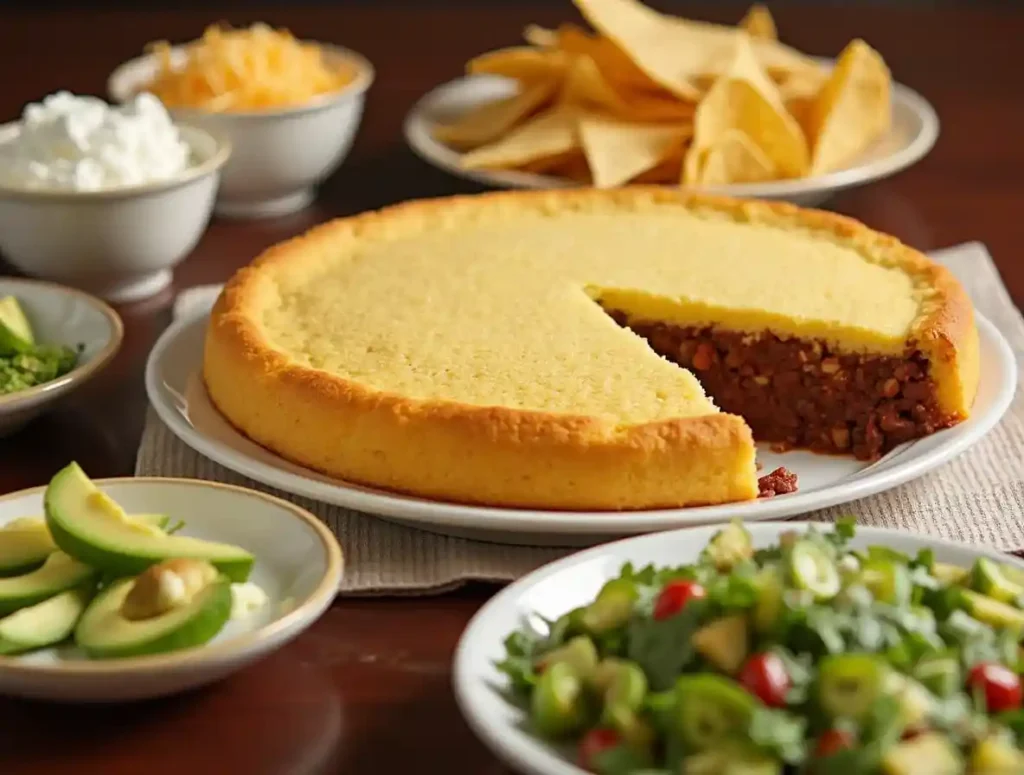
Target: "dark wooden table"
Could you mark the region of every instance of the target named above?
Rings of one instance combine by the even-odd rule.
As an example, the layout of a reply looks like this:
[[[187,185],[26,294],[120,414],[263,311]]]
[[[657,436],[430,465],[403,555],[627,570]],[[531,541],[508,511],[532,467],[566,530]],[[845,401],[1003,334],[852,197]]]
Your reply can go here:
[[[105,775],[242,772],[252,775],[419,772],[497,773],[505,771],[472,736],[457,712],[449,686],[449,661],[462,627],[493,590],[481,585],[438,598],[340,601],[306,634],[274,656],[214,688],[170,700],[118,708],[67,708],[0,699],[0,774],[101,773]],[[175,289],[224,279],[263,248],[327,219],[405,199],[475,190],[423,165],[405,148],[399,134],[404,113],[416,98],[434,85],[458,74],[465,59],[488,48],[513,44],[526,22],[554,24],[575,16],[570,3],[460,4],[430,9],[381,1],[355,8],[261,10],[256,17],[224,9],[182,12],[5,12],[0,28],[0,118],[15,119],[22,105],[58,89],[101,94],[108,71],[153,39],[189,40],[220,18],[240,24],[259,19],[288,26],[300,36],[341,43],[365,53],[378,68],[360,135],[351,158],[325,187],[317,204],[302,214],[261,222],[215,221],[194,254],[177,270]],[[944,124],[937,148],[923,163],[893,179],[842,195],[831,205],[924,250],[976,239],[989,245],[1016,300],[1024,299],[1024,110],[1020,80],[1024,11],[972,8],[937,10],[842,6],[810,9],[787,4],[776,14],[785,39],[808,52],[832,56],[853,36],[862,36],[881,50],[898,78],[933,101]],[[148,350],[170,320],[171,291],[157,298],[120,309],[127,328],[124,347],[114,365],[59,411],[0,443],[0,488],[6,492],[40,484],[69,459],[78,459],[96,477],[131,474],[144,416],[143,369]],[[725,8],[676,4],[706,19],[736,20],[742,7]]]

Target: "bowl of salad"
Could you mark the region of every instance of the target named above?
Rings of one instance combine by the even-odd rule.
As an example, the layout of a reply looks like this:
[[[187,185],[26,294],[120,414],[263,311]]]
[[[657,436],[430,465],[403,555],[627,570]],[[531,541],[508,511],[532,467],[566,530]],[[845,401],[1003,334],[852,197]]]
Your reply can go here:
[[[1020,673],[1024,667],[1024,563],[1014,558],[933,538],[874,528],[857,528],[851,518],[832,526],[785,523],[733,524],[643,536],[588,550],[542,568],[502,591],[475,616],[460,641],[454,664],[454,689],[462,712],[475,732],[493,751],[521,771],[557,775],[591,772],[603,775],[1005,775],[1024,772],[1024,714]]]
[[[118,353],[123,337],[123,325],[117,313],[102,301],[81,291],[42,281],[8,278],[1,278],[0,283],[0,435],[9,435],[49,408],[57,401],[98,373]]]

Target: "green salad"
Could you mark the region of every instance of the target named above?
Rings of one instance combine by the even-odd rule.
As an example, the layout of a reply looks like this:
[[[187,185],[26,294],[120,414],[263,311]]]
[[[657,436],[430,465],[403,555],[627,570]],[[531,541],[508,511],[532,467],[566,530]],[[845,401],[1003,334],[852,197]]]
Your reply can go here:
[[[49,382],[69,372],[78,364],[79,352],[65,346],[38,344],[31,327],[17,299],[12,296],[0,297],[0,395],[9,394]]]
[[[531,730],[546,739],[575,744],[579,766],[601,775],[769,775],[831,773],[842,775],[1019,775],[1024,773],[1024,716],[1020,672],[1024,665],[1020,644],[1024,630],[1024,570],[981,557],[968,569],[937,562],[929,549],[910,557],[885,546],[848,547],[856,529],[852,519],[839,522],[833,531],[784,532],[778,546],[755,550],[749,532],[737,522],[715,534],[697,562],[677,567],[625,567],[601,588],[593,602],[549,622],[545,635],[526,630],[510,634],[500,670],[509,676],[512,696],[526,709]]]

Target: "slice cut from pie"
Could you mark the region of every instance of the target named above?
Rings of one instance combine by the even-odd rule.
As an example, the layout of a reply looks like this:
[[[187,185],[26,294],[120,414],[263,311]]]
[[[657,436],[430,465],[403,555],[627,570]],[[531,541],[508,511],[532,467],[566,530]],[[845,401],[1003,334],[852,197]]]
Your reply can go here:
[[[720,503],[757,497],[754,439],[871,459],[900,444],[967,418],[978,380],[978,343],[971,304],[949,272],[898,241],[841,216],[784,205],[692,196],[668,189],[640,187],[606,191],[519,192],[414,202],[329,223],[269,250],[230,281],[214,309],[205,343],[204,376],[211,398],[228,420],[251,438],[290,460],[346,480],[437,499],[493,505],[563,509],[634,509]]]

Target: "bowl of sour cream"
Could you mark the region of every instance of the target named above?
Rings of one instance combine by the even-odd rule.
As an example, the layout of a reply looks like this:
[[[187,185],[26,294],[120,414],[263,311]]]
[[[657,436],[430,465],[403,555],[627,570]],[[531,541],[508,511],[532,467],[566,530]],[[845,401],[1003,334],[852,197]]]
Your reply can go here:
[[[100,99],[59,92],[25,107],[20,121],[0,125],[0,255],[26,274],[78,287],[114,302],[126,302],[152,296],[172,283],[172,269],[192,251],[210,220],[222,169],[231,152],[231,142],[206,130],[173,121],[159,100],[144,92],[122,105],[112,106]]]

